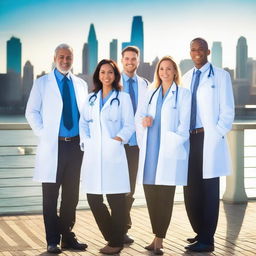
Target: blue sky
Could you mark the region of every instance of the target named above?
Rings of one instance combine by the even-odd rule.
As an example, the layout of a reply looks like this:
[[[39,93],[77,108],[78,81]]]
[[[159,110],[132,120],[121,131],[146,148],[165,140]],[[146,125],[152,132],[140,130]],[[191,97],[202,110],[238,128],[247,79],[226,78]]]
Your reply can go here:
[[[192,38],[199,36],[206,38],[211,48],[212,41],[221,41],[223,48],[223,65],[231,68],[235,68],[235,53],[237,40],[241,35],[246,37],[249,50],[249,56],[256,59],[256,34],[255,30],[256,24],[256,0],[217,0],[213,1],[205,0],[182,0],[178,1],[170,0],[135,0],[126,1],[122,0],[105,1],[101,0],[90,1],[86,0],[71,1],[63,0],[0,0],[0,73],[6,72],[6,41],[12,36],[20,37],[22,44],[22,59],[23,65],[28,59],[35,67],[35,74],[39,74],[43,70],[48,72],[51,68],[54,48],[60,43],[66,42],[74,47],[74,73],[81,73],[81,56],[83,44],[87,39],[90,23],[94,23],[99,44],[99,59],[109,57],[109,43],[113,38],[117,38],[119,42],[119,53],[121,42],[130,40],[132,16],[142,15],[144,24],[145,51],[144,55],[146,61],[151,62],[155,56],[171,55],[178,61],[185,58],[189,58],[189,43]]]

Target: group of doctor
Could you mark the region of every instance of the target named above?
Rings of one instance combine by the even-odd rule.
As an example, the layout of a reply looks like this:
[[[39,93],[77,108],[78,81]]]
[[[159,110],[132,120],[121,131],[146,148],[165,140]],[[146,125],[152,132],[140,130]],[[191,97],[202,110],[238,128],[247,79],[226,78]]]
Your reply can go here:
[[[184,75],[182,88],[179,68],[171,56],[165,56],[157,63],[153,83],[148,86],[148,81],[135,74],[139,64],[139,49],[131,45],[122,50],[123,71],[121,74],[115,61],[105,59],[99,62],[93,76],[94,89],[88,96],[86,83],[71,73],[73,58],[72,48],[64,43],[56,48],[54,59],[56,67],[51,73],[36,80],[31,91],[26,110],[26,116],[28,121],[39,140],[34,179],[42,182],[43,196],[43,211],[48,253],[61,253],[62,249],[86,250],[87,245],[78,241],[72,229],[75,222],[75,209],[78,202],[80,170],[83,190],[87,195],[88,202],[101,233],[107,242],[106,246],[100,249],[101,253],[111,255],[118,253],[123,249],[123,245],[135,241],[127,234],[131,224],[130,212],[134,199],[135,183],[143,184],[154,239],[144,248],[159,256],[164,253],[163,244],[171,219],[176,185],[183,185],[186,210],[192,227],[197,236],[186,240],[191,244],[184,248],[193,252],[210,252],[214,250],[214,234],[217,226],[219,207],[219,177],[230,173],[231,169],[226,134],[231,129],[234,116],[234,104],[231,80],[228,72],[213,66],[208,61],[209,50],[207,42],[202,38],[194,38],[190,44],[190,54],[195,67]],[[62,190],[60,211],[57,215],[57,203],[60,186]],[[104,202],[104,194],[108,202],[110,211]]]

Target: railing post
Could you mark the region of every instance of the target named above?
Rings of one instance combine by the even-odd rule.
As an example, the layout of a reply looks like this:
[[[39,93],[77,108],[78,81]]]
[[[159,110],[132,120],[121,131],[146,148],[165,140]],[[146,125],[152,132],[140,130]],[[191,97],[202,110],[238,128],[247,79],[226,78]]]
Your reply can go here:
[[[226,188],[225,192],[223,196],[223,201],[230,203],[245,203],[248,201],[244,185],[244,127],[237,125],[233,125],[233,129],[228,135],[229,144],[231,152],[231,157],[233,169],[233,173],[229,176],[227,176],[226,181]]]

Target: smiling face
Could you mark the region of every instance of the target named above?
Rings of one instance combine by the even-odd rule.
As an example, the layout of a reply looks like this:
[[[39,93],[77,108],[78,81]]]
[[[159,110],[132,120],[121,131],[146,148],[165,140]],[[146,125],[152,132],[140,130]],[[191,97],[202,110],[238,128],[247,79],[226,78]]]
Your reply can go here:
[[[110,88],[112,89],[112,85],[115,79],[115,76],[113,67],[109,64],[103,64],[100,69],[99,74],[99,79],[103,86],[103,87]]]
[[[121,61],[123,66],[123,69],[126,75],[129,75],[127,76],[131,77],[133,76],[135,72],[138,67],[139,63],[139,58],[138,54],[133,51],[125,51],[123,54]]]
[[[173,63],[169,60],[164,60],[160,63],[159,67],[158,74],[161,81],[163,85],[171,85],[177,72],[174,67]]]
[[[190,54],[192,61],[193,61],[196,68],[199,69],[204,65],[206,64],[208,60],[207,58],[210,53],[210,51],[208,48],[207,43],[206,43],[202,40],[195,40],[191,42],[190,47]]]
[[[66,48],[60,48],[56,53],[55,57],[54,58],[54,62],[58,71],[65,75],[66,74],[71,70],[73,62],[73,54],[71,50]]]

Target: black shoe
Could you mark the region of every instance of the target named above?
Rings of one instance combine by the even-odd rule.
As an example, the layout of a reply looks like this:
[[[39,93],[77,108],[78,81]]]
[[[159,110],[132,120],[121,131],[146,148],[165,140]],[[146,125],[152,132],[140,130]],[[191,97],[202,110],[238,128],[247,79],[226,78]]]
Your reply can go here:
[[[154,249],[154,254],[157,255],[163,255],[164,253],[164,252],[163,248],[158,248]]]
[[[196,237],[192,238],[187,238],[187,242],[189,242],[191,244],[198,241],[197,235]]]
[[[62,249],[72,249],[76,250],[85,251],[88,246],[88,245],[84,243],[80,243],[77,239],[74,233],[72,231],[66,238],[65,235],[62,239],[61,246]]]
[[[128,233],[124,235],[124,238],[123,243],[126,244],[132,244],[134,241],[134,239],[129,236]]]
[[[55,244],[51,244],[47,246],[47,252],[49,253],[58,254],[62,252],[59,246],[60,245]]]
[[[205,244],[197,241],[197,242],[194,243],[185,247],[185,249],[190,251],[197,252],[210,252],[214,251],[214,245],[210,244]]]

